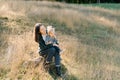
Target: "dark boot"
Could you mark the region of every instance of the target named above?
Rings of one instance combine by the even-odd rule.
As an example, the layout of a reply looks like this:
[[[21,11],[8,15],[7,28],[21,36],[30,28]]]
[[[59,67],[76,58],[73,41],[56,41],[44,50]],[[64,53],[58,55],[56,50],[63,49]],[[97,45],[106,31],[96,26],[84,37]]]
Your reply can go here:
[[[60,67],[56,67],[56,74],[61,77],[61,67],[59,66]]]
[[[46,72],[50,70],[49,69],[51,63],[46,61],[44,61],[43,65],[45,69]]]

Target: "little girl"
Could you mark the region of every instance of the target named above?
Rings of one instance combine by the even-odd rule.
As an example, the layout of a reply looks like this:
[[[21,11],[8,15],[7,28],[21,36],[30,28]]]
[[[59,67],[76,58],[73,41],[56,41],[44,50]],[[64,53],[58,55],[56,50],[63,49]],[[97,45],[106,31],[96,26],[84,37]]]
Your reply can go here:
[[[60,47],[59,49],[59,44],[57,38],[56,40],[55,32],[55,28],[54,28],[51,26],[47,26],[47,34],[49,35],[46,36],[45,43],[46,45],[51,44],[52,44],[58,53],[62,52],[61,51]]]

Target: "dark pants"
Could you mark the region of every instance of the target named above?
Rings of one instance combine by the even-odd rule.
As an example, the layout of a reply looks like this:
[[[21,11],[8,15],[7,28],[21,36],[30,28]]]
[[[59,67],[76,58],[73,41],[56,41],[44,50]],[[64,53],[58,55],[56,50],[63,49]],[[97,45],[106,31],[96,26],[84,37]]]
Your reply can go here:
[[[54,47],[50,48],[41,52],[39,52],[43,55],[47,55],[47,61],[51,62],[53,57],[55,58],[55,65],[60,65],[60,55]]]
[[[57,53],[61,53],[59,52],[61,51],[59,47],[55,46],[53,46],[56,50]]]

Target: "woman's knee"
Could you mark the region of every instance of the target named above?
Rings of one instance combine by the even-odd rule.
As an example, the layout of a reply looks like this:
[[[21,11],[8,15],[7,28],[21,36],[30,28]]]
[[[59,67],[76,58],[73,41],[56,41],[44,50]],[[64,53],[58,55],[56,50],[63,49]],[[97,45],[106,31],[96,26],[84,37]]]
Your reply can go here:
[[[50,52],[55,53],[55,51],[56,51],[54,47],[52,47],[51,49],[50,47]]]

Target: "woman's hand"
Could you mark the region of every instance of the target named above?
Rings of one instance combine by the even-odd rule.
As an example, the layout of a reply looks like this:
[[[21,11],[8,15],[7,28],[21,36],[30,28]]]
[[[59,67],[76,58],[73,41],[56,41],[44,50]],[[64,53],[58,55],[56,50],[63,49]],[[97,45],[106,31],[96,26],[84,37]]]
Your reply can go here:
[[[50,41],[45,44],[49,45],[47,44],[52,44],[52,42]]]
[[[55,46],[59,47],[59,45],[55,44],[52,45]]]

